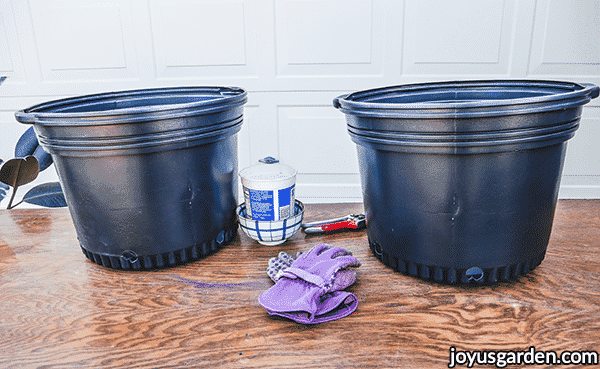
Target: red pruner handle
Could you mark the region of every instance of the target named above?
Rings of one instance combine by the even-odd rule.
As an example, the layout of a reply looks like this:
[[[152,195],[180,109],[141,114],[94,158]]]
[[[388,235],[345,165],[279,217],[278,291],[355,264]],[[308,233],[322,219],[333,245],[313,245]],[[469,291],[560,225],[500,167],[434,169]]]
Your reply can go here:
[[[349,221],[342,221],[334,223],[322,225],[321,228],[323,232],[325,232],[343,229],[358,229],[356,222],[357,221],[351,220],[347,220]]]

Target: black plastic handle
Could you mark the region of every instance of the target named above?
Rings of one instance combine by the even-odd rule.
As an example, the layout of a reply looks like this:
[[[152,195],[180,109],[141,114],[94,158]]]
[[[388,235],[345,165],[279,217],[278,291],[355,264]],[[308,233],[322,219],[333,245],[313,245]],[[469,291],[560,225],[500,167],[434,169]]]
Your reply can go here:
[[[589,97],[592,99],[593,99],[599,96],[600,94],[600,87],[591,83],[580,83],[581,86],[585,87],[585,89],[590,89]]]

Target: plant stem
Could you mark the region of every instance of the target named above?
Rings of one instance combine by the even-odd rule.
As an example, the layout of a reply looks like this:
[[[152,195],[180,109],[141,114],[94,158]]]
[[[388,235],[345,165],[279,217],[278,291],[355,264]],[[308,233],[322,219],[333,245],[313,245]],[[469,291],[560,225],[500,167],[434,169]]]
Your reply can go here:
[[[18,186],[14,186],[13,189],[11,197],[8,204],[7,209],[11,209],[15,207],[11,205],[13,204],[12,203],[16,194],[16,193]],[[15,204],[16,207],[19,204]]]

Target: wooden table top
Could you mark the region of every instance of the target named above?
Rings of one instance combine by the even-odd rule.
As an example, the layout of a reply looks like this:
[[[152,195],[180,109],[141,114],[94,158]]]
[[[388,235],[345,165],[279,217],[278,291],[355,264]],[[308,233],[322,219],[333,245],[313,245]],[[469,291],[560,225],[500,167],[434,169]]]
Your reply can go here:
[[[461,350],[528,350],[531,345],[537,350],[585,350],[600,351],[600,200],[561,200],[558,205],[552,234],[545,260],[535,270],[515,281],[492,286],[462,287],[430,283],[395,272],[378,261],[369,250],[365,231],[340,233],[332,235],[307,235],[301,232],[278,247],[261,246],[240,231],[236,240],[207,258],[174,268],[144,272],[116,271],[94,264],[85,258],[78,245],[68,210],[20,209],[0,210],[0,368],[65,368],[82,367],[123,368],[423,368],[448,366],[451,347]],[[256,300],[272,283],[265,273],[268,259],[283,250],[293,254],[323,242],[348,249],[362,262],[356,283],[347,289],[358,296],[359,305],[355,313],[343,319],[316,325],[302,325],[283,318],[269,316]],[[334,205],[306,205],[305,222],[319,220],[362,211],[360,203]]]

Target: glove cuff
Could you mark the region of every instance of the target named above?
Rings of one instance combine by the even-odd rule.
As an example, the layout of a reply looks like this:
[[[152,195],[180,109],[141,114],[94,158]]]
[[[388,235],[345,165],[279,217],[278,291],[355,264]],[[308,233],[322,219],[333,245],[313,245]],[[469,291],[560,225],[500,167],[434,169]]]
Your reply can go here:
[[[318,324],[343,318],[353,313],[356,309],[358,305],[358,299],[354,294],[344,291],[337,291],[325,295],[320,299],[323,301],[317,304],[317,310],[313,313],[306,311],[276,311],[266,308],[267,312],[271,315],[281,316],[295,321],[302,324]]]

